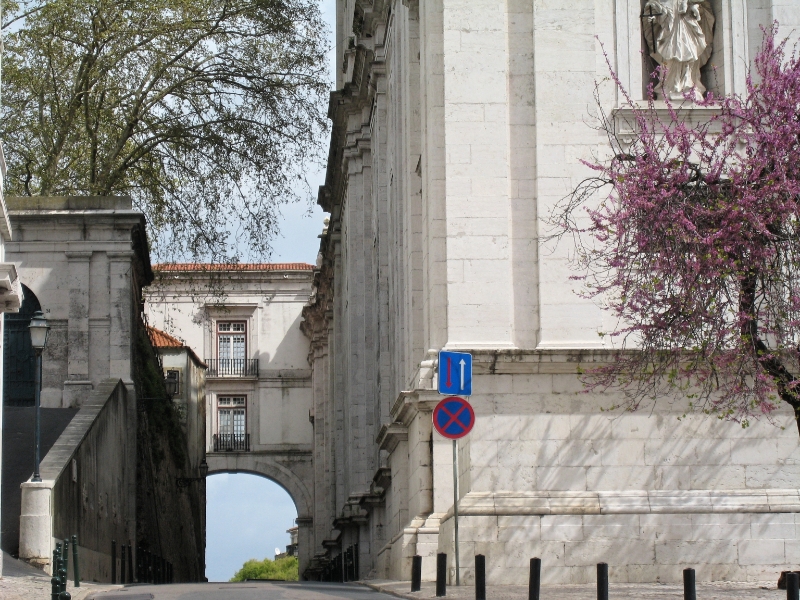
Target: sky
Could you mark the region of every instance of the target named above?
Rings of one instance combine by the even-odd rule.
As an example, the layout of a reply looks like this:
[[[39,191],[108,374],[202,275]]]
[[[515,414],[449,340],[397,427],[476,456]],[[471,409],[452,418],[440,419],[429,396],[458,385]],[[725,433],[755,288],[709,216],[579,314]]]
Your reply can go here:
[[[247,474],[220,474],[207,477],[207,507],[206,576],[211,581],[228,581],[247,559],[273,558],[277,547],[283,552],[290,541],[286,530],[293,526],[298,513],[289,494],[280,486],[266,478]],[[294,204],[282,207],[280,234],[273,242],[272,262],[300,262],[315,263],[319,245],[318,236],[322,231],[325,214],[317,205]],[[320,0],[320,6],[329,29],[331,51],[329,55],[330,79],[333,80],[334,56],[335,0]],[[308,174],[308,180],[314,190],[324,182],[324,169]]]

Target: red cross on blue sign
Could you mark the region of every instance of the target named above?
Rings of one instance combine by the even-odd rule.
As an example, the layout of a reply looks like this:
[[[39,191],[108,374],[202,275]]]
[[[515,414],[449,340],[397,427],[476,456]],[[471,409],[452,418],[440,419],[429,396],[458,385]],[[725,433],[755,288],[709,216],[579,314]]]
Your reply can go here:
[[[435,408],[433,412],[433,424],[438,433],[447,438],[455,440],[465,436],[472,430],[475,422],[475,415],[471,406],[465,399],[455,396],[451,396],[440,401]]]

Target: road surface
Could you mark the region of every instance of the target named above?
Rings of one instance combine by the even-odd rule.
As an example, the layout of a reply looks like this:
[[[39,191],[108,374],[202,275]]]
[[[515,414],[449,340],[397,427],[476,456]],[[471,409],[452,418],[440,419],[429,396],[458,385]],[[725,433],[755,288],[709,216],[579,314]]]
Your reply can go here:
[[[142,585],[131,586],[120,590],[95,594],[86,600],[330,600],[343,599],[366,600],[397,600],[391,596],[379,593],[361,585],[305,582],[301,583],[266,582],[244,582],[242,583],[214,583],[162,585],[158,586]]]

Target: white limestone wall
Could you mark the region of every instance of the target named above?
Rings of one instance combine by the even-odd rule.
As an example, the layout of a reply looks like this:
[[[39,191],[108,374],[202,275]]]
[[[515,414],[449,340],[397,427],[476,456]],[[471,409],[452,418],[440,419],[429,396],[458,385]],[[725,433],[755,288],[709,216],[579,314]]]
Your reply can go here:
[[[604,140],[586,123],[595,103],[592,96],[595,81],[608,77],[596,36],[608,42],[614,39],[613,9],[609,3],[592,0],[581,0],[573,3],[534,3],[533,22],[535,91],[529,98],[534,103],[536,170],[535,195],[540,234],[546,234],[546,227],[541,221],[549,216],[552,207],[590,172],[578,161],[589,158]],[[579,284],[569,279],[572,274],[568,261],[572,250],[566,242],[554,250],[545,248],[538,257],[540,348],[588,348],[600,346],[600,339],[597,334],[603,323],[601,312],[594,304],[580,298],[574,292]],[[637,30],[635,36],[639,37],[638,22],[633,22]]]
[[[478,419],[472,432],[460,445],[460,563],[467,582],[473,575],[475,553],[486,555],[489,582],[525,584],[528,576],[528,560],[536,555],[542,558],[544,581],[554,583],[587,583],[594,582],[596,562],[608,562],[614,582],[662,581],[679,582],[683,567],[695,567],[699,580],[770,581],[800,559],[795,523],[800,521],[800,441],[791,411],[781,409],[772,424],[763,419],[747,428],[700,414],[684,414],[688,406],[662,404],[651,414],[600,413],[614,402],[613,395],[585,394],[576,375],[567,373],[503,374],[476,376],[475,386],[483,391],[470,399]],[[439,550],[454,556],[452,510],[450,506],[439,530]]]
[[[681,582],[683,568],[695,568],[698,581],[746,581],[775,583],[782,570],[794,568],[800,558],[794,529],[799,522],[796,513],[700,513],[696,514],[536,515],[467,516],[459,519],[461,581],[466,584],[474,583],[474,555],[483,553],[487,562],[487,581],[491,584],[525,585],[528,581],[530,557],[542,557],[542,582],[553,584],[589,584],[596,582],[596,563],[608,562],[611,581],[615,583],[659,582],[676,584]],[[440,534],[444,542],[441,548],[452,556],[453,522],[452,518],[441,525]],[[454,581],[454,568],[451,562],[450,577]]]
[[[554,2],[466,0],[340,1],[337,28],[342,58],[358,52],[348,45],[351,36],[370,66],[354,75],[354,59],[337,81],[350,87],[335,102],[342,162],[331,165],[326,192],[332,196],[331,234],[323,243],[324,260],[330,261],[334,301],[331,307],[327,386],[319,385],[331,432],[323,441],[335,457],[332,491],[321,493],[338,517],[351,495],[366,492],[372,470],[385,466],[371,440],[377,414],[385,425],[402,423],[407,435],[387,456],[393,484],[384,497],[388,545],[370,552],[389,577],[408,577],[409,555],[422,553],[425,578],[432,576],[433,556],[451,543],[452,470],[450,444],[430,435],[430,410],[436,398],[420,380],[427,349],[458,348],[473,350],[524,349],[526,356],[546,357],[552,348],[576,352],[564,361],[574,366],[579,352],[603,346],[598,334],[614,325],[596,305],[577,296],[568,260],[572,247],[539,249],[544,217],[589,171],[579,162],[602,150],[606,141],[590,127],[594,84],[609,74],[600,44],[604,44],[612,64],[634,95],[643,91],[639,0]],[[474,398],[479,426],[460,450],[465,541],[471,552],[485,542],[492,582],[527,576],[527,559],[538,553],[554,568],[545,575],[548,581],[583,581],[603,554],[617,580],[671,579],[677,553],[697,562],[700,579],[757,578],[790,561],[788,537],[763,539],[752,533],[765,522],[773,536],[783,521],[793,521],[796,501],[771,503],[765,490],[798,489],[794,470],[795,428],[775,429],[762,423],[745,432],[696,414],[678,423],[679,407],[667,405],[645,422],[642,414],[610,417],[600,411],[614,399],[584,394],[573,369],[544,373],[521,366],[497,371],[492,367],[477,378]],[[713,0],[719,14],[715,56],[722,91],[741,91],[746,57],[758,26],[777,18],[790,25],[800,17],[800,7],[793,2],[754,0],[738,4]],[[358,36],[349,29],[357,6],[368,16]],[[605,109],[613,109],[619,99],[611,86],[600,90]],[[411,413],[385,408],[417,393]],[[650,509],[650,495],[670,498],[667,509]],[[562,494],[559,507],[540,507],[546,494]],[[752,564],[754,548],[763,550],[764,565]],[[726,538],[734,545],[710,557]],[[350,522],[342,546],[353,542]],[[601,508],[598,493],[613,507]]]
[[[513,347],[513,278],[510,242],[512,234],[509,189],[509,101],[506,74],[509,61],[506,14],[494,0],[443,0],[444,36],[444,87],[446,158],[444,199],[446,215],[447,299],[447,348]]]

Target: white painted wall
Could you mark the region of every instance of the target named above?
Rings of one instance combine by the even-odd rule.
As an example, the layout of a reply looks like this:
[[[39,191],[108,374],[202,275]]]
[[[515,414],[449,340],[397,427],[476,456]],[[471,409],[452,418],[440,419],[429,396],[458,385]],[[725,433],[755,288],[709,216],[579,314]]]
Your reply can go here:
[[[310,268],[279,271],[272,270],[222,273],[217,285],[224,290],[224,296],[209,291],[208,280],[196,274],[182,274],[170,273],[158,279],[148,291],[145,310],[149,324],[183,341],[203,360],[217,359],[216,322],[231,320],[245,321],[247,325],[247,358],[259,360],[259,378],[215,378],[206,372],[207,436],[210,450],[211,438],[217,431],[217,397],[223,395],[247,395],[247,430],[251,437],[251,447],[254,451],[291,446],[310,448],[314,431],[308,417],[311,406],[310,371],[308,364],[309,340],[300,332],[301,312],[310,295],[312,274]]]

